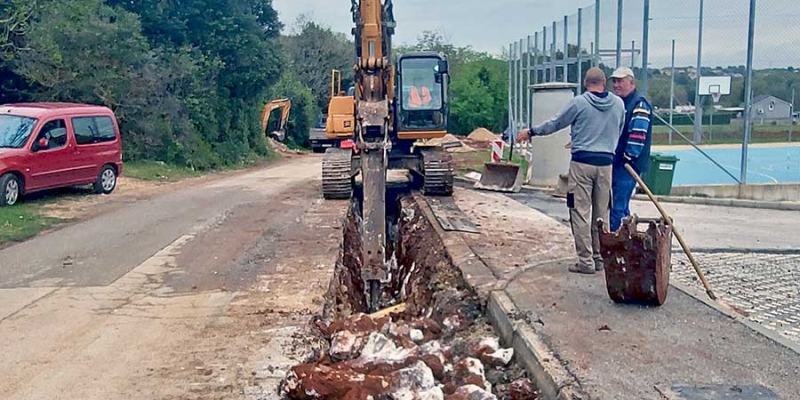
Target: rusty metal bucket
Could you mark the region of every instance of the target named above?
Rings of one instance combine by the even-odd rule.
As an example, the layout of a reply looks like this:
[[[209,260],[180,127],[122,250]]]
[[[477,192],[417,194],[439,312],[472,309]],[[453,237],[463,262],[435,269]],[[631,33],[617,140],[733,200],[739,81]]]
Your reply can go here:
[[[671,266],[672,226],[665,224],[663,219],[646,219],[632,216],[624,219],[619,231],[615,233],[606,232],[603,221],[598,221],[602,257],[604,261],[607,291],[612,300],[617,303],[662,306],[667,298]],[[643,232],[636,230],[639,224],[648,224],[648,229]]]
[[[502,192],[518,193],[521,189],[523,181],[523,172],[520,165],[509,162],[491,162],[485,163],[481,178],[479,182],[475,183],[474,187],[477,189]]]

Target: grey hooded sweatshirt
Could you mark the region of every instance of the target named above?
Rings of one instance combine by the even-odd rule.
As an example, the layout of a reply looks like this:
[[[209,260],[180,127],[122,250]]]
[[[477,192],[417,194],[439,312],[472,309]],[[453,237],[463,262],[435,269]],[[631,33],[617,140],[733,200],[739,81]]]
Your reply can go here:
[[[609,92],[598,93],[594,92],[587,92],[580,96],[574,97],[566,107],[549,120],[537,126],[531,128],[532,135],[541,136],[549,135],[572,125],[571,136],[572,141],[571,148],[573,161],[597,166],[607,166],[612,165],[616,148],[625,125],[625,108],[623,100],[614,94]]]

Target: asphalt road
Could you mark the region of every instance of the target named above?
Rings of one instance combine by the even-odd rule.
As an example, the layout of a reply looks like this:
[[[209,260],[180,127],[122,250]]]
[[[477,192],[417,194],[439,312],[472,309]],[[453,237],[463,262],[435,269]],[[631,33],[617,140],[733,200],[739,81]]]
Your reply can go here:
[[[0,381],[0,399],[202,399],[270,398],[284,369],[304,358],[313,346],[302,341],[312,336],[304,332],[310,314],[318,312],[333,269],[341,238],[341,222],[347,202],[323,202],[320,192],[320,156],[303,156],[280,165],[231,176],[123,205],[93,218],[0,251]]]

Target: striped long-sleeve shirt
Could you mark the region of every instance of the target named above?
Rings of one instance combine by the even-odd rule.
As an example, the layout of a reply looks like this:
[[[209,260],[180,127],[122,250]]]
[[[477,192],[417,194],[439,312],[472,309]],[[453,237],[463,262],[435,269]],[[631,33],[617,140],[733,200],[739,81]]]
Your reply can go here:
[[[639,158],[648,140],[648,136],[651,131],[651,124],[652,110],[649,104],[642,99],[635,104],[630,122],[628,124],[628,139],[625,150],[625,157],[630,160],[635,160]]]
[[[650,148],[652,140],[652,108],[648,101],[636,90],[627,97],[623,99],[626,107],[626,121],[625,128],[620,138],[616,152],[615,165],[620,167],[627,163],[631,164],[639,173],[644,173],[648,169],[650,161]]]

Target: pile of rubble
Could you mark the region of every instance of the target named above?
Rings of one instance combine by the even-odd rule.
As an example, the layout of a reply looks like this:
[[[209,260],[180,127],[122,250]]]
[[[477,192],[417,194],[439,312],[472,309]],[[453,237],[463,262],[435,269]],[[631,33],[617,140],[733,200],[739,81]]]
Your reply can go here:
[[[509,398],[515,400],[532,400],[537,398],[533,386],[527,378],[512,380],[504,369],[508,368],[513,356],[513,349],[501,349],[497,337],[471,337],[460,324],[439,323],[429,318],[410,318],[403,312],[386,315],[371,315],[359,314],[334,322],[317,321],[316,326],[329,345],[327,352],[317,362],[296,366],[289,371],[280,388],[281,395],[298,400],[325,399],[401,399],[484,400]]]
[[[269,137],[267,138],[271,148],[279,153],[284,154],[303,154],[303,152],[298,150],[294,150],[290,149],[287,145],[272,138]]]
[[[537,395],[524,370],[513,361],[514,350],[502,348],[484,314],[484,303],[468,285],[442,249],[442,240],[411,196],[399,196],[391,208],[392,241],[386,251],[395,254],[392,284],[384,286],[385,309],[375,314],[366,314],[365,287],[360,275],[360,245],[358,201],[352,203],[343,227],[344,241],[326,299],[325,311],[314,319],[313,326],[324,344],[311,360],[290,369],[280,386],[280,394],[288,399],[305,400],[315,399],[376,400],[380,399],[427,400],[534,400]]]

